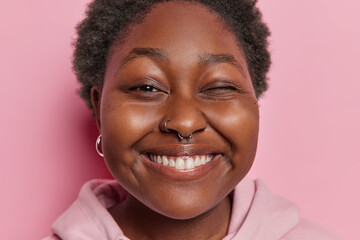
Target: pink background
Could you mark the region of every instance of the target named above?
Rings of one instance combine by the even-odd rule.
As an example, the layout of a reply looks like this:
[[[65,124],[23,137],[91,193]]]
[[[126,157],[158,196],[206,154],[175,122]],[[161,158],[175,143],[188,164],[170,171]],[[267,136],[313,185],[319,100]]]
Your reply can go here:
[[[360,156],[359,152],[360,124],[360,14],[360,1],[316,0],[312,1],[294,0],[262,0],[259,4],[272,31],[271,48],[274,63],[270,74],[271,88],[260,102],[262,115],[259,148],[256,162],[251,172],[252,177],[263,177],[274,192],[300,204],[302,215],[331,229],[345,239],[359,239],[360,194],[359,185]],[[98,131],[90,113],[76,94],[77,85],[70,64],[72,49],[70,43],[74,37],[74,26],[81,19],[88,0],[74,0],[53,1],[37,0],[29,1],[0,1],[0,66],[1,92],[0,96],[1,112],[0,213],[0,239],[38,239],[49,234],[51,224],[69,205],[76,197],[80,186],[88,179],[110,177],[102,161],[93,148]]]

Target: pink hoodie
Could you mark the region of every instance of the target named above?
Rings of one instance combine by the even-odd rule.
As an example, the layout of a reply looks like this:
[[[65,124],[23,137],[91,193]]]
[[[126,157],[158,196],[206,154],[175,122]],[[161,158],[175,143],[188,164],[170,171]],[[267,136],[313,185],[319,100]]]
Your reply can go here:
[[[333,235],[326,230],[306,220],[299,218],[298,209],[296,205],[272,194],[261,180],[253,181],[246,178],[234,189],[232,214],[227,236],[222,240],[280,240],[334,240],[339,238]],[[54,235],[46,238],[42,240],[78,240],[83,239],[106,240],[129,240],[124,234],[110,214],[107,209],[126,198],[126,191],[114,180],[93,180],[86,183],[82,188],[79,194],[79,198],[55,221],[52,227]]]

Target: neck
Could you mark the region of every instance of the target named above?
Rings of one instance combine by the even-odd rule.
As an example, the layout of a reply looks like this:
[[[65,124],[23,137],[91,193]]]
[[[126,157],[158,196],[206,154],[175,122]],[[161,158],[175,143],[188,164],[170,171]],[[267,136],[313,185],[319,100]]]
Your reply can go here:
[[[124,233],[128,238],[136,240],[139,239],[150,239],[154,240],[161,239],[165,240],[169,239],[173,240],[184,239],[195,239],[199,240],[203,239],[210,240],[208,239],[214,240],[221,239],[226,236],[230,220],[231,210],[231,204],[230,199],[228,196],[212,209],[194,218],[182,220],[173,219],[160,214],[147,207],[129,194],[126,200],[108,210]]]

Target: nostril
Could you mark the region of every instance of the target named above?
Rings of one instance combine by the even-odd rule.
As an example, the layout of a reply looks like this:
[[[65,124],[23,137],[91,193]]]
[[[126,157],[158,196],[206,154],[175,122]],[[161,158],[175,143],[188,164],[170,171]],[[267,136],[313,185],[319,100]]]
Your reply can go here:
[[[171,120],[166,120],[164,124],[164,131],[166,132],[170,132],[170,131],[167,127],[167,123]]]
[[[180,140],[192,138],[195,133],[201,132],[205,130],[207,126],[207,122],[205,117],[203,113],[199,111],[194,112],[189,109],[186,112],[172,111],[169,112],[167,118],[160,122],[159,127],[160,131],[166,133],[175,133]]]

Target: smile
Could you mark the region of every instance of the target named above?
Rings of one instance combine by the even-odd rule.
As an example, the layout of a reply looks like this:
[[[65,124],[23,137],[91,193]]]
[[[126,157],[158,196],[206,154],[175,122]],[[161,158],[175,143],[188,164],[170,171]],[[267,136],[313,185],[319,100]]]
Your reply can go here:
[[[213,159],[214,155],[203,155],[181,156],[169,156],[161,155],[149,154],[149,157],[151,161],[156,163],[161,164],[164,166],[172,167],[181,170],[188,170],[193,169],[202,165],[204,165],[209,162]]]

